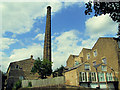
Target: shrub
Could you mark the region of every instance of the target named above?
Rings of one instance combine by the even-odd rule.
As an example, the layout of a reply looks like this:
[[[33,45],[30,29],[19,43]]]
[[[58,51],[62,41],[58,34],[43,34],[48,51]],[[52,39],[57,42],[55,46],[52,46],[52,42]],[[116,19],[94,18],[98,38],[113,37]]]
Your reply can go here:
[[[14,89],[16,90],[20,88],[21,88],[21,84],[22,84],[21,80],[17,81],[14,85]]]
[[[28,87],[32,87],[32,83],[30,82],[28,82]]]

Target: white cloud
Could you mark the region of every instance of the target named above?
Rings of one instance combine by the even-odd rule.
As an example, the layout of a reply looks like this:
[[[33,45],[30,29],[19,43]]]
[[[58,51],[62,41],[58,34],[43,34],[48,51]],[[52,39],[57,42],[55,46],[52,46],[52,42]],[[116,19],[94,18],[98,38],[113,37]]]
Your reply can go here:
[[[43,52],[42,51],[42,46],[39,44],[34,44],[31,46],[27,46],[27,48],[18,49],[14,49],[12,52],[11,57],[10,55],[10,60],[14,61],[28,58],[29,58],[31,54],[32,55],[35,57],[33,58],[42,57]],[[24,51],[24,55],[23,53]]]
[[[0,54],[3,54],[0,56],[1,60],[0,60],[2,63],[1,62],[2,66],[2,71],[4,71],[4,73],[7,69],[10,63],[11,62],[18,61],[30,58],[31,55],[33,55],[35,60],[36,58],[41,57],[42,59],[43,49],[42,51],[43,47],[39,44],[33,44],[32,46],[28,46],[25,48],[18,49],[14,49],[11,54],[9,58],[4,52],[0,52]]]
[[[1,2],[43,2],[43,0],[18,0],[20,1],[12,0],[1,0]],[[88,2],[89,0],[59,0],[59,2]],[[58,2],[58,0],[44,0],[44,2]],[[92,1],[94,0],[91,0]]]
[[[41,41],[45,40],[44,39],[45,33],[43,34],[40,33],[39,35],[38,33],[37,37],[36,35],[34,39],[33,37],[33,40],[37,39]]]
[[[67,64],[66,63],[66,61],[70,54],[79,54],[79,53],[81,49],[82,48],[78,45],[76,44],[80,41],[82,40],[80,38],[79,40],[78,34],[79,34],[81,33],[76,30],[71,30],[67,32],[65,32],[56,37],[55,38],[52,43],[53,44],[52,47],[52,55],[53,65],[53,69],[55,69],[60,66],[63,65]],[[18,49],[14,49],[11,54],[10,57],[3,57],[3,65],[4,69],[3,70],[7,69],[8,66],[10,62],[12,62],[26,59],[30,57],[30,55],[33,55],[35,59],[36,58],[39,57],[37,56],[42,57],[43,55],[43,46],[42,46],[39,44],[34,44],[30,46],[28,46],[25,48]],[[57,46],[57,50],[56,48]]]
[[[91,38],[84,40],[82,40],[81,45],[84,49],[85,48],[92,49],[92,48],[99,37],[95,38]]]
[[[118,24],[113,21],[112,20],[107,13],[106,15],[102,15],[97,17],[93,17],[89,19],[85,22],[86,26],[86,33],[89,37],[90,35],[90,38],[97,38],[101,36],[110,35],[116,36],[114,35],[116,35],[118,30],[117,31],[118,27]]]
[[[85,39],[78,37],[82,34],[80,32],[76,30],[72,30],[65,32],[61,34],[58,33],[54,34],[53,39],[52,46],[53,50],[52,54],[53,66],[54,69],[60,66],[61,65],[65,65],[68,58],[70,54],[73,54],[78,55],[82,48],[84,47],[88,48],[92,48],[92,47],[99,36],[104,36],[109,34],[111,35],[115,35],[117,31],[117,24],[113,22],[109,16],[107,15],[101,15],[103,16],[93,17],[89,19],[85,22],[86,26],[86,32],[85,34],[91,38],[84,40]],[[53,14],[58,11],[62,8],[62,3],[59,2],[56,6],[56,3],[44,3],[44,5],[41,1],[41,3],[18,3],[12,3],[10,6],[10,3],[4,3],[3,17],[4,21],[3,26],[4,26],[2,34],[3,32],[9,31],[15,33],[19,33],[17,34],[28,32],[32,26],[33,22],[34,24],[33,18],[34,20],[37,16],[44,17],[46,14],[46,9],[47,5],[52,5],[52,8]],[[42,57],[43,51],[43,47],[39,44],[34,44],[31,46],[27,46],[26,48],[16,49],[13,50],[11,55],[9,56],[11,57],[3,57],[3,60],[4,68],[6,64],[7,66],[9,62],[18,60],[22,60],[30,57],[31,53],[36,59],[38,56]],[[16,42],[16,40],[7,38],[7,39],[2,40],[4,41],[3,46],[2,48],[7,49],[10,47],[8,46]],[[44,34],[39,34],[33,39],[43,40],[44,38]],[[81,46],[77,44],[81,42]],[[4,23],[7,22],[9,23]],[[7,15],[8,13],[8,17]],[[25,25],[25,29],[24,27]],[[8,60],[10,61],[7,61]]]
[[[54,69],[62,65],[65,65],[66,63],[66,61],[71,53],[72,54],[78,55],[82,47],[76,44],[80,41],[81,41],[81,40],[78,35],[80,34],[80,32],[76,30],[71,30],[66,32],[65,32],[60,35],[57,37],[55,37],[55,39],[53,43],[53,54],[52,52],[53,58],[53,65],[54,63],[53,67]]]
[[[64,3],[57,0],[53,0],[52,2],[25,2],[5,2],[0,4],[1,10],[2,8],[1,12],[0,17],[2,17],[2,22],[0,22],[0,29],[2,25],[2,31],[1,29],[0,33],[3,34],[7,31],[17,34],[21,34],[24,33],[29,32],[32,27],[33,23],[34,23],[34,19],[38,18],[37,17],[41,18],[45,16],[46,16],[47,10],[48,9],[46,9],[49,4],[52,8],[52,15],[53,15],[57,12],[61,10],[63,7],[67,7],[72,5],[75,4],[81,5],[81,2],[84,2],[84,0],[77,2],[64,2]]]
[[[82,46],[88,48],[92,48],[95,43],[99,37],[111,36],[109,37],[114,36],[117,34],[118,28],[118,24],[113,21],[112,20],[107,13],[106,15],[102,15],[97,17],[93,17],[89,19],[85,22],[86,27],[85,36],[88,36],[89,38],[85,40],[82,40]]]
[[[45,16],[47,11],[46,12],[46,8],[49,4],[52,8],[52,14],[54,14],[54,13],[59,11],[62,7],[62,3],[58,2],[54,3],[55,2],[41,2],[37,3],[36,1],[36,3],[34,2],[30,3],[32,2],[25,3],[25,2],[18,3],[12,2],[11,3],[7,2],[5,3],[0,4],[5,8],[2,8],[2,15],[1,13],[2,17],[1,15],[2,19],[2,32],[0,33],[4,34],[7,31],[19,34],[29,32],[32,27],[32,26],[34,22],[34,20],[32,20],[37,18],[35,17],[37,17],[41,18]]]
[[[81,7],[82,6],[84,6],[84,0],[82,1],[77,2],[77,3],[73,1],[74,2],[64,2],[64,5],[66,8],[72,6],[74,4],[76,4]]]
[[[7,68],[9,63],[8,62],[9,59],[4,52],[0,52],[0,70],[1,70],[5,72],[6,72]]]
[[[8,47],[12,44],[16,43],[18,40],[16,39],[4,38],[0,38],[1,42],[0,43],[1,46],[0,47],[1,50],[8,49],[10,48]]]

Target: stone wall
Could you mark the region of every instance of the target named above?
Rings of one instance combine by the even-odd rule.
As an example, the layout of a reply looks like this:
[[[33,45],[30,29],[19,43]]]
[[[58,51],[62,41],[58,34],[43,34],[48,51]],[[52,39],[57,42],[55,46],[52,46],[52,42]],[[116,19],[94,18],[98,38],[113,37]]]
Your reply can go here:
[[[39,87],[48,86],[59,85],[63,85],[65,83],[64,76],[60,76],[62,77],[57,77],[49,79],[33,80],[22,80],[22,87],[25,88],[23,87],[28,87],[28,83],[31,82],[32,83],[32,87]]]

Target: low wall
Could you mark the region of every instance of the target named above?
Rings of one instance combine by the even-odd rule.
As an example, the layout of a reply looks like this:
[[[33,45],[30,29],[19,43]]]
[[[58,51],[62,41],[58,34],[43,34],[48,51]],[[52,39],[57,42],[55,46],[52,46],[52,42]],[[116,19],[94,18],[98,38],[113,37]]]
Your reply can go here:
[[[28,87],[28,83],[31,82],[32,83],[32,87],[39,87],[48,86],[57,85],[61,85],[65,83],[65,81],[64,76],[60,76],[62,77],[57,77],[49,79],[33,80],[22,80],[22,87],[25,88],[23,87]]]

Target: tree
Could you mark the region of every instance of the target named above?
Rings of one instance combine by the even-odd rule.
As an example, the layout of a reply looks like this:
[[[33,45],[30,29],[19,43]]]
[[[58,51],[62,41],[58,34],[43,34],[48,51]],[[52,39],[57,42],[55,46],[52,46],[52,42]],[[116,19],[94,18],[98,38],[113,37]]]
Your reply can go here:
[[[31,72],[33,73],[37,73],[41,76],[39,77],[43,79],[47,77],[45,76],[50,76],[52,72],[52,67],[51,69],[52,65],[52,64],[53,63],[48,60],[44,60],[42,61],[39,57],[36,61],[35,59],[34,66],[32,68]]]
[[[57,68],[53,73],[53,77],[62,76],[63,76],[64,66],[62,64],[61,67]]]
[[[118,30],[118,34],[116,35],[120,36],[120,1],[118,0],[118,2],[112,2],[106,1],[108,2],[103,2],[103,0],[96,0],[92,1],[94,2],[90,1],[84,5],[86,5],[85,15],[90,15],[91,13],[92,11],[93,13],[93,9],[95,11],[94,14],[94,16],[98,16],[103,14],[106,15],[104,14],[109,14],[109,15],[112,19],[114,21],[118,23],[119,23]],[[92,4],[93,2],[93,6],[92,8]]]
[[[7,78],[7,77],[4,72],[0,70],[0,79],[2,79],[0,82],[2,81],[2,90],[4,90],[5,85],[5,81]]]
[[[22,87],[22,82],[23,81],[19,80],[14,84],[14,86],[12,90],[17,90]]]

